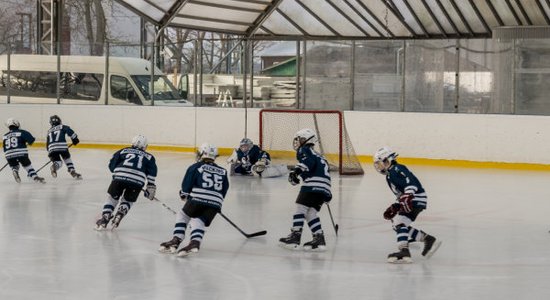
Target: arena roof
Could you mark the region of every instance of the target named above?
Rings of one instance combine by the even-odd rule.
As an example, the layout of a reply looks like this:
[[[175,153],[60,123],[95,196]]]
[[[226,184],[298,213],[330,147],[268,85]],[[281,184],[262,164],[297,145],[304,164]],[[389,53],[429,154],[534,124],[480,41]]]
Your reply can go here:
[[[169,26],[210,32],[227,33],[258,39],[420,39],[475,38],[490,38],[495,28],[505,26],[550,26],[550,0],[115,0],[157,26]]]

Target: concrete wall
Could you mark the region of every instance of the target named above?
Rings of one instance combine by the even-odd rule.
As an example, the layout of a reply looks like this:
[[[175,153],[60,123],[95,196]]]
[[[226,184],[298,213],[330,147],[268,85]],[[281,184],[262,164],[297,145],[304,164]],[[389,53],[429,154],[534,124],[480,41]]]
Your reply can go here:
[[[347,129],[357,154],[370,156],[381,146],[387,145],[399,152],[401,157],[416,158],[546,164],[550,164],[550,117],[538,116],[451,114],[417,113],[372,112],[349,111],[345,113]],[[233,148],[245,134],[245,109],[165,107],[46,105],[11,105],[0,105],[0,120],[4,121],[9,117],[14,117],[20,120],[22,128],[29,130],[39,140],[44,141],[48,127],[49,115],[57,114],[78,133],[83,143],[103,143],[126,144],[137,134],[145,134],[152,145],[168,145],[188,147],[199,145],[203,142],[209,142],[221,148]],[[247,115],[247,126],[248,136],[257,142],[259,134],[259,109],[249,109]]]

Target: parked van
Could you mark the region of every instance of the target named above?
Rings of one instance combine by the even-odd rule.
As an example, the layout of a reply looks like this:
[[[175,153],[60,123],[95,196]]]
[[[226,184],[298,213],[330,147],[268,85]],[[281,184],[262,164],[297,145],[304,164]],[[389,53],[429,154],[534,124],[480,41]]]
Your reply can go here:
[[[149,92],[151,87],[150,62],[142,59],[123,57],[109,57],[109,84],[105,86],[105,57],[83,56],[60,56],[60,103],[65,104],[99,104],[126,105],[151,105],[151,97]],[[10,103],[57,103],[57,56],[47,55],[10,55]],[[155,67],[154,88],[154,105],[194,106],[193,104],[182,97],[173,85],[159,69]],[[7,96],[8,70],[8,57],[0,54],[0,96]],[[105,90],[108,86],[108,99]]]

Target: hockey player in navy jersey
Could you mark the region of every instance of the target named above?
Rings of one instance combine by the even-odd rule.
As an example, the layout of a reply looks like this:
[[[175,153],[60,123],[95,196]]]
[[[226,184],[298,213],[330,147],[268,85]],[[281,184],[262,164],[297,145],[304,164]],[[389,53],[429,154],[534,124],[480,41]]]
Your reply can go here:
[[[424,244],[422,255],[429,258],[437,249],[441,243],[434,237],[422,231],[412,227],[411,224],[423,210],[427,208],[427,196],[423,187],[415,175],[405,166],[396,161],[398,154],[387,147],[383,147],[376,152],[374,156],[374,168],[380,173],[384,175],[391,190],[397,197],[396,202],[389,206],[382,216],[387,220],[391,220],[395,231],[397,235],[397,246],[399,251],[388,255],[388,262],[393,263],[411,263],[412,261],[409,249],[409,243],[418,242],[423,242]]]
[[[31,145],[34,143],[35,139],[28,131],[20,129],[20,125],[19,121],[13,118],[9,118],[6,122],[9,132],[3,135],[3,149],[7,161],[11,169],[16,182],[20,182],[21,180],[19,174],[19,165],[21,164],[26,171],[27,171],[28,177],[32,178],[35,182],[45,183],[44,178],[38,176],[30,161],[28,154],[27,145]]]
[[[307,251],[325,251],[326,245],[320,219],[317,215],[324,203],[328,202],[332,199],[331,188],[331,178],[329,172],[329,166],[324,157],[313,149],[314,145],[317,141],[317,137],[314,131],[306,128],[298,131],[295,135],[293,142],[293,146],[296,151],[296,156],[298,163],[294,169],[289,174],[288,180],[293,185],[300,184],[300,177],[303,181],[300,191],[296,200],[296,211],[293,217],[293,225],[291,229],[291,233],[286,237],[280,239],[280,245],[289,249],[298,249],[301,241],[302,230],[306,221],[312,233],[313,239],[303,245],[303,249]]]
[[[60,117],[56,115],[50,116],[50,124],[52,127],[48,130],[47,139],[47,145],[48,155],[52,163],[50,170],[52,177],[57,178],[57,172],[63,165],[62,159],[64,161],[71,176],[76,179],[82,179],[81,174],[77,173],[73,164],[67,143],[66,136],[70,137],[72,145],[76,146],[79,142],[78,136],[69,126],[62,124]]]
[[[233,150],[233,154],[229,157],[228,161],[231,165],[231,172],[236,174],[243,175],[253,175],[253,172],[260,175],[266,168],[270,163],[270,154],[262,150],[261,150],[259,146],[254,144],[252,140],[248,138],[243,138],[240,142],[239,148]]]
[[[154,156],[145,151],[148,145],[146,137],[142,135],[138,135],[133,138],[131,147],[127,147],[120,150],[115,153],[109,163],[109,170],[113,173],[112,177],[112,181],[108,189],[108,195],[107,200],[103,207],[102,216],[96,223],[95,230],[105,230],[112,218],[112,229],[117,228],[132,206],[136,201],[142,188],[147,184],[144,192],[144,196],[153,201],[156,191],[156,186],[155,181],[157,174],[157,166]],[[113,212],[118,203],[118,208],[113,218]]]
[[[197,162],[188,168],[183,179],[180,194],[181,200],[186,201],[182,209],[178,211],[174,228],[172,240],[160,244],[159,252],[166,253],[177,253],[177,256],[182,257],[198,252],[205,233],[205,229],[210,225],[217,213],[221,211],[222,204],[229,187],[228,175],[226,170],[215,163],[218,152],[217,148],[206,143],[201,145],[197,153]],[[190,243],[178,251],[177,250],[181,242],[184,241],[186,230],[191,227],[190,239]]]

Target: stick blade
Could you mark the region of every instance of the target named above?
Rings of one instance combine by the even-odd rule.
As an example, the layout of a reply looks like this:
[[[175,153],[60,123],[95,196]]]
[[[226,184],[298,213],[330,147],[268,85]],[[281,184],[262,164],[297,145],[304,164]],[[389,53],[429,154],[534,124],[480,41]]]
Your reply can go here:
[[[267,231],[265,230],[257,232],[256,233],[248,234],[245,236],[248,238],[256,237],[258,236],[262,236],[267,234]]]

